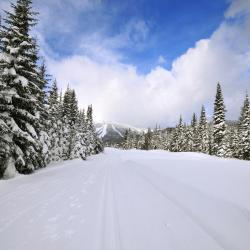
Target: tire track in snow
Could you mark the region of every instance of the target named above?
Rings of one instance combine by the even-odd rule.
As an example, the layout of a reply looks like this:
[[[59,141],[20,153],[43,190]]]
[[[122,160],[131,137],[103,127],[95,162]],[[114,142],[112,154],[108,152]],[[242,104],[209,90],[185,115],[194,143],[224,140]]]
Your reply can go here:
[[[216,232],[210,227],[203,222],[203,221],[196,217],[194,213],[188,208],[183,205],[178,199],[174,198],[168,194],[159,186],[151,181],[146,175],[142,173],[138,170],[138,166],[146,167],[143,165],[139,164],[135,162],[129,161],[130,166],[133,165],[134,167],[130,169],[133,169],[135,173],[136,172],[139,177],[149,184],[154,190],[162,195],[165,199],[173,204],[187,216],[192,220],[194,224],[195,224],[205,232],[207,236],[214,240],[215,243],[220,246],[221,249],[228,250],[235,250],[235,248],[225,242],[221,241]]]
[[[120,250],[124,249],[122,247],[121,232],[120,228],[121,230],[119,219],[118,209],[117,204],[117,200],[116,189],[114,185],[113,169],[111,169],[111,184],[112,198],[113,202],[114,214],[115,221],[114,221],[116,233],[117,233],[118,243],[118,249]]]
[[[111,166],[113,163],[113,159],[110,165],[108,160],[105,164],[105,170],[104,183],[103,187],[101,203],[102,217],[101,230],[102,238],[101,240],[99,249],[106,250],[122,250],[121,242],[120,227],[118,217],[116,202],[117,202],[114,191],[113,176],[112,172],[113,170]]]

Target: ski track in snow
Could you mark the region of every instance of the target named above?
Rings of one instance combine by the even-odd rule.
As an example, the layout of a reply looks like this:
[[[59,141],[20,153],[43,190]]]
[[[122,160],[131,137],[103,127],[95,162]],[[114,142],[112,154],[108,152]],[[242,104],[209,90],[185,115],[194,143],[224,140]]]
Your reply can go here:
[[[125,137],[114,127],[116,126],[112,125],[112,129],[122,137]]]
[[[1,249],[8,250],[53,250],[57,249],[114,250],[250,250],[250,200],[249,196],[250,184],[250,163],[241,161],[225,160],[200,154],[187,153],[183,154],[170,153],[161,151],[138,151],[134,150],[124,151],[107,148],[104,153],[90,158],[86,161],[76,160],[58,163],[28,176],[20,176],[15,179],[0,182],[0,235]],[[232,195],[227,191],[227,187],[232,187]]]

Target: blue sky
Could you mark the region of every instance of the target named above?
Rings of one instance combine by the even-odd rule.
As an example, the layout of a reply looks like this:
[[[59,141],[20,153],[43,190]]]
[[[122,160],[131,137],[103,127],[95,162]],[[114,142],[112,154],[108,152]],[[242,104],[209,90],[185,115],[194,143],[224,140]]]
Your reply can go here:
[[[236,120],[239,116],[246,90],[250,91],[250,0],[139,0],[135,1],[129,0],[118,1],[110,0],[34,0],[34,8],[40,12],[38,26],[33,30],[33,34],[39,39],[40,51],[46,60],[49,72],[56,78],[60,89],[65,90],[68,84],[75,89],[79,100],[79,106],[83,108],[92,103],[96,121],[111,121],[141,127],[155,126],[156,122],[162,127],[176,125],[181,114],[185,122],[190,122],[193,112],[199,113],[203,103],[207,111],[208,119],[211,120],[213,113],[213,105],[217,82],[221,83],[227,111],[226,118]],[[0,8],[9,9],[9,0],[0,0]]]
[[[123,55],[122,62],[136,65],[139,72],[145,73],[150,71],[151,68],[157,64],[157,59],[161,54],[165,59],[165,67],[170,68],[173,60],[182,54],[190,47],[194,46],[195,42],[200,39],[209,37],[222,21],[224,17],[224,13],[230,2],[223,0],[218,0],[214,1],[206,0],[191,0],[187,1],[179,0],[161,0],[157,1],[151,0],[145,0],[133,1],[131,0],[123,1],[106,0],[101,2],[96,2],[95,7],[79,9],[76,12],[68,10],[69,15],[64,17],[64,24],[67,19],[70,27],[66,31],[62,29],[48,33],[46,37],[46,41],[51,48],[59,57],[63,57],[73,55],[79,48],[79,41],[82,35],[85,37],[98,33],[106,37],[115,37],[124,32],[129,22],[141,21],[145,34],[130,34],[131,43],[121,45],[115,48],[119,53]],[[58,6],[55,6],[55,11],[60,10]],[[67,3],[61,6],[68,8]]]

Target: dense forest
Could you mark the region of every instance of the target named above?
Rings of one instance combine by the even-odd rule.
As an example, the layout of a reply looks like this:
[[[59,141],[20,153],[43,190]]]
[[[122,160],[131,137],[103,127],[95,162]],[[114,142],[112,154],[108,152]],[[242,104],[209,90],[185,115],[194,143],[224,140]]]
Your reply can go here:
[[[68,86],[64,93],[58,91],[57,82],[48,74],[45,61],[40,55],[37,39],[31,35],[31,31],[38,21],[37,12],[32,11],[32,0],[17,0],[16,4],[11,4],[12,11],[5,11],[5,17],[0,24],[0,178],[8,178],[14,176],[16,172],[24,174],[31,173],[35,170],[46,166],[51,162],[79,158],[86,159],[86,157],[103,151],[103,144],[96,131],[93,119],[93,110],[90,104],[86,110],[79,109],[76,92]],[[226,110],[221,87],[218,82],[214,106],[213,122],[207,122],[205,107],[202,106],[199,120],[194,113],[190,124],[184,123],[181,116],[178,124],[175,128],[163,129],[156,128],[140,134],[127,131],[121,144],[116,146],[126,149],[134,148],[147,150],[152,149],[161,149],[176,152],[200,152],[221,157],[231,157],[250,161],[250,114],[249,99],[247,93],[239,117],[239,121],[235,124],[226,124]]]
[[[135,133],[128,130],[125,135],[123,143],[115,146],[129,149],[133,148],[149,150],[152,149],[161,149],[176,152],[200,152],[221,157],[231,157],[246,160],[250,160],[250,112],[249,99],[247,93],[242,106],[238,122],[234,123],[228,123],[226,120],[226,109],[223,98],[222,91],[220,84],[218,82],[214,106],[214,113],[212,122],[207,121],[206,113],[204,105],[201,109],[200,118],[198,119],[196,114],[194,113],[190,124],[184,123],[181,116],[178,125],[174,128],[163,129],[155,128],[154,130],[148,129],[147,133],[139,134]]]
[[[86,112],[83,110],[79,110],[75,91],[69,87],[64,93],[59,93],[56,80],[51,83],[51,77],[48,75],[45,62],[40,56],[38,43],[36,38],[31,36],[31,30],[38,22],[38,13],[32,10],[32,0],[17,0],[16,4],[11,4],[11,11],[5,11],[5,17],[1,23],[0,30],[0,177],[7,178],[14,176],[16,172],[27,174],[32,172],[37,169],[45,167],[49,163],[55,161],[72,159],[79,157],[85,160],[87,156],[101,152],[103,149],[102,143],[96,134],[92,116],[92,105],[88,107]]]

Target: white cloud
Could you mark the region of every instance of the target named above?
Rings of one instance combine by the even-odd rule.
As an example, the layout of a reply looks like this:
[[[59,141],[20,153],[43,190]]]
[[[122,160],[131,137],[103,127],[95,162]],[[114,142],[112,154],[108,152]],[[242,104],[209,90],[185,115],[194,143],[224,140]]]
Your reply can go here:
[[[226,104],[228,111],[228,118],[238,118],[238,114],[245,91],[249,87],[250,71],[250,34],[249,30],[250,24],[250,19],[248,15],[243,22],[239,23],[238,22],[232,23],[223,22],[210,38],[198,41],[195,46],[174,61],[171,70],[158,66],[145,75],[140,75],[132,65],[126,65],[122,64],[117,61],[104,63],[91,59],[87,56],[76,56],[59,61],[50,60],[49,65],[52,73],[58,78],[58,83],[59,81],[65,88],[68,82],[75,88],[78,94],[80,105],[85,106],[91,102],[94,106],[95,112],[98,119],[110,120],[145,127],[149,125],[153,126],[156,122],[163,125],[174,124],[177,120],[180,113],[182,113],[185,119],[189,120],[193,111],[199,112],[201,106],[204,102],[211,114],[217,82],[220,81],[222,85]]]
[[[91,36],[80,41],[81,46],[75,56],[58,60],[41,36],[42,48],[47,58],[48,65],[51,72],[57,79],[61,87],[65,89],[68,83],[76,89],[80,106],[85,107],[92,102],[97,119],[109,120],[144,127],[153,126],[157,123],[163,126],[177,123],[178,117],[181,112],[185,120],[189,120],[193,111],[198,112],[204,103],[211,116],[216,86],[216,82],[220,81],[222,85],[229,119],[237,119],[246,89],[250,90],[250,15],[248,11],[249,1],[234,0],[225,14],[225,20],[209,39],[204,39],[197,42],[194,47],[189,49],[181,56],[174,61],[170,70],[160,66],[155,67],[147,74],[143,75],[138,73],[135,66],[120,63],[123,56],[119,51],[120,48],[136,46],[140,49],[149,37],[149,25],[142,20],[131,20],[118,35],[111,37],[105,37],[102,32],[96,33]],[[227,21],[227,18],[233,18],[244,13],[244,17],[239,22]],[[159,57],[159,64],[164,62],[164,58]]]
[[[247,14],[249,14],[250,12],[250,1],[248,0],[230,0],[231,4],[227,11],[226,10],[225,17],[230,18],[232,18],[238,15]]]
[[[157,62],[158,64],[162,64],[166,63],[166,60],[161,54],[158,58]]]
[[[150,28],[148,24],[144,20],[138,19],[131,19],[123,26],[121,31],[116,35],[107,37],[104,31],[93,32],[92,34],[87,34],[82,36],[78,52],[88,56],[93,59],[99,62],[108,63],[112,63],[121,61],[123,59],[123,55],[118,51],[121,49],[125,49],[132,48],[138,51],[142,50],[146,45],[146,41],[148,37]]]

